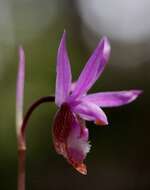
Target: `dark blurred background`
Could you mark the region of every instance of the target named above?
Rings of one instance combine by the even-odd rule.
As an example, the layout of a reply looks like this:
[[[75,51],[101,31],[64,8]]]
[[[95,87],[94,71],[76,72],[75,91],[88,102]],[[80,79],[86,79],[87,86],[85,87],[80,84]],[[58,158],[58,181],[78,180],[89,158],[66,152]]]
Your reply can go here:
[[[81,70],[102,36],[107,35],[111,41],[112,51],[111,57],[109,63],[102,76],[97,82],[91,91],[104,91],[130,89],[142,89],[144,92],[141,97],[131,104],[123,107],[103,110],[107,113],[110,123],[108,128],[100,127],[87,122],[90,133],[90,138],[92,146],[91,152],[88,156],[86,161],[88,168],[88,176],[83,176],[79,174],[69,166],[63,158],[55,153],[52,143],[51,130],[53,118],[56,108],[54,104],[49,104],[41,105],[33,114],[28,124],[27,135],[27,190],[74,190],[78,189],[95,190],[150,190],[150,169],[149,165],[150,157],[150,147],[149,104],[150,91],[149,87],[150,79],[150,0],[128,0],[124,1],[116,0],[42,0],[0,0],[0,190],[17,190],[17,144],[15,130],[15,96],[16,80],[18,61],[18,47],[21,43],[25,50],[26,58],[25,104],[24,111],[26,111],[30,104],[39,97],[49,95],[54,93],[56,76],[55,71],[57,50],[63,30],[66,29],[67,33],[67,43],[74,79],[77,78]]]

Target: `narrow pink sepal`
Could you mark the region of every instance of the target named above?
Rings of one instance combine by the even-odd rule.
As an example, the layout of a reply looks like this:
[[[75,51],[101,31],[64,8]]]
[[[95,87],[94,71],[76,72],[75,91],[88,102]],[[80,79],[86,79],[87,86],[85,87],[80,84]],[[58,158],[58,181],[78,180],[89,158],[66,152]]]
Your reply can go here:
[[[125,90],[123,91],[118,91],[106,92],[102,92],[86,95],[88,96],[83,97],[83,100],[94,103],[95,104],[101,107],[116,107],[125,105],[130,103],[137,99],[142,92],[141,90]]]
[[[56,74],[57,72],[56,78],[56,82],[55,97],[55,101],[56,105],[61,106],[62,103],[64,103],[69,95],[71,87],[71,82],[72,80],[71,69],[68,54],[66,46],[66,33],[65,30],[62,36],[60,44],[58,50],[57,59]]]
[[[16,120],[17,134],[19,133],[22,121],[23,113],[23,105],[24,91],[24,87],[25,71],[25,57],[23,48],[20,45],[19,50],[19,61],[18,72],[16,88]]]
[[[111,49],[109,41],[107,37],[103,37],[96,48],[87,62],[78,79],[76,82],[76,84],[73,92],[71,98],[73,99],[81,97],[84,94],[88,92],[88,91],[93,85],[100,76],[102,73],[104,69],[106,64],[108,61]]]

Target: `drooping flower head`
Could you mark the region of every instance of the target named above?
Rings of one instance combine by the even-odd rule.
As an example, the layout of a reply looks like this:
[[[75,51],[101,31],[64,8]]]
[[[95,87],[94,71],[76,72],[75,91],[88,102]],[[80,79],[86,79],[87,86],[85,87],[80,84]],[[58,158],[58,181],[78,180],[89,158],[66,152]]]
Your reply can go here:
[[[70,65],[68,56],[66,48],[66,32],[64,32],[62,37],[58,51],[57,60],[57,65],[56,69],[57,73],[56,82],[55,98],[55,102],[59,109],[55,117],[53,127],[53,140],[55,148],[58,154],[63,155],[70,164],[78,171],[83,174],[87,173],[86,165],[84,164],[84,160],[86,156],[90,149],[89,138],[89,134],[85,124],[85,120],[92,121],[99,125],[107,125],[108,121],[106,116],[101,107],[112,107],[124,105],[129,103],[136,99],[141,92],[140,90],[119,91],[113,92],[100,92],[92,94],[87,94],[89,90],[100,76],[103,71],[106,64],[109,58],[110,52],[110,46],[109,41],[107,37],[103,37],[94,51],[92,55],[87,62],[78,79],[75,83],[72,83],[72,77]]]

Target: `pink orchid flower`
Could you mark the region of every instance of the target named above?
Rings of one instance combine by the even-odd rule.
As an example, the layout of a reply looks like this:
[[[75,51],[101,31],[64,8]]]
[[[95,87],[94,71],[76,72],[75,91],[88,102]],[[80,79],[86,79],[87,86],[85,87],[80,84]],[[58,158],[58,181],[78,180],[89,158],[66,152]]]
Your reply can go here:
[[[89,133],[86,127],[85,120],[89,121],[93,121],[97,124],[102,125],[108,125],[107,117],[104,112],[101,108],[106,107],[115,107],[124,105],[129,103],[133,101],[141,94],[141,90],[118,91],[112,92],[100,92],[92,94],[88,94],[89,90],[100,76],[102,73],[109,58],[110,52],[110,45],[107,37],[103,37],[96,48],[92,55],[87,62],[78,79],[76,83],[72,83],[72,77],[70,65],[68,56],[66,48],[66,32],[64,32],[62,37],[58,51],[57,60],[57,69],[56,67],[57,74],[56,81],[55,102],[59,109],[55,117],[53,126],[52,130],[53,134],[53,140],[55,148],[58,154],[61,154],[76,170],[82,174],[86,175],[87,173],[86,165],[84,163],[87,154],[90,150],[91,145],[89,143]]]

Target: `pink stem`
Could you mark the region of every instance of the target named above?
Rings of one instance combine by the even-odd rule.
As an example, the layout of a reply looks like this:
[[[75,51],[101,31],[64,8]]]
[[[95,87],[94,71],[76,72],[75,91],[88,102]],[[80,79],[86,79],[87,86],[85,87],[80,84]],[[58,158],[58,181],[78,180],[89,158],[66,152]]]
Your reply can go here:
[[[25,156],[26,150],[25,149],[23,150],[18,150],[18,159],[19,157],[18,164],[18,190],[25,190]]]

